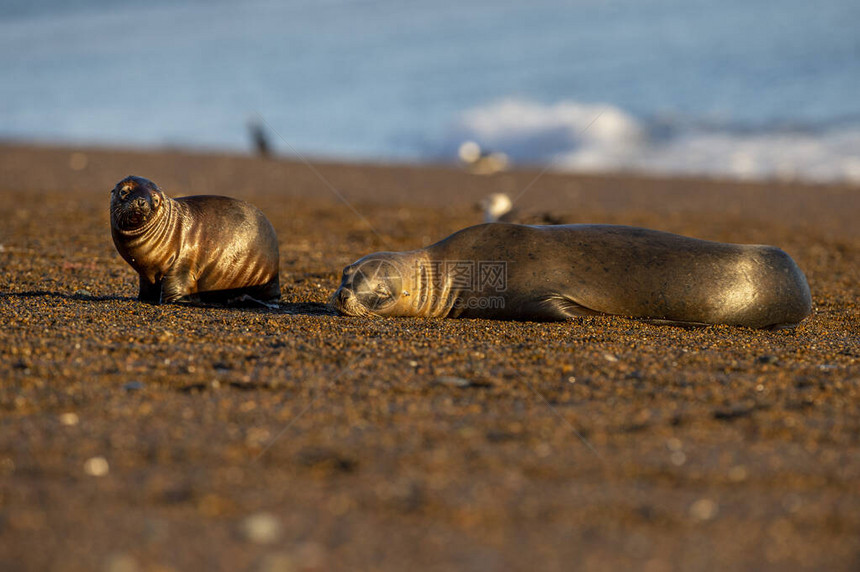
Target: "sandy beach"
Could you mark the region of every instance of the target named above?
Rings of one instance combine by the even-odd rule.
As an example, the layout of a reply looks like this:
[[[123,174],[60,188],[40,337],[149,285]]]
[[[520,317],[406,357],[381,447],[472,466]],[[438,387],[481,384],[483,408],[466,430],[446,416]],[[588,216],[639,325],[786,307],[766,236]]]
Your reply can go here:
[[[172,150],[140,151],[5,144],[0,149],[0,569],[68,571],[529,570],[858,570],[860,564],[860,187],[563,174],[524,169],[482,177],[452,167],[352,165]],[[794,257],[809,279],[814,313],[795,330],[771,332],[721,326],[686,329],[612,317],[589,317],[558,323],[339,317],[326,306],[345,265],[372,251],[419,249],[482,219],[476,203],[494,191],[511,194],[524,213],[550,212],[567,222],[632,224],[718,241],[777,245]],[[146,305],[137,301],[137,276],[115,251],[108,221],[109,191],[129,173],[152,179],[171,196],[218,193],[250,201],[265,211],[280,237],[282,301],[278,310]]]

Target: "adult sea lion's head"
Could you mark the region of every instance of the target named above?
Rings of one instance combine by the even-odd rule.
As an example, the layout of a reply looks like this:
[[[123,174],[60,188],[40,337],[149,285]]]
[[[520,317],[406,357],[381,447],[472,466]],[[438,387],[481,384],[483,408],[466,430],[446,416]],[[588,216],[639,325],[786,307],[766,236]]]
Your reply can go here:
[[[111,223],[117,229],[123,231],[133,231],[144,227],[158,215],[164,204],[166,197],[156,184],[145,178],[134,176],[128,176],[119,182],[111,192]]]
[[[411,307],[416,299],[411,287],[415,270],[410,261],[409,253],[398,253],[382,252],[369,255],[346,267],[343,272],[341,284],[330,300],[330,304],[340,313],[349,316],[397,316],[414,315],[415,311]]]

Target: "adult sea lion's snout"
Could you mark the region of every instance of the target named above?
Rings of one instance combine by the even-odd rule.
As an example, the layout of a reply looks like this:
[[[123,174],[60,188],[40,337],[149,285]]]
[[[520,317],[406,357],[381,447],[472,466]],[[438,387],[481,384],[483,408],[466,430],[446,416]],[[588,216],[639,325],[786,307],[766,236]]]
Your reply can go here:
[[[332,296],[328,303],[342,314],[349,316],[359,316],[366,315],[367,312],[359,301],[352,289],[348,285],[342,284]]]

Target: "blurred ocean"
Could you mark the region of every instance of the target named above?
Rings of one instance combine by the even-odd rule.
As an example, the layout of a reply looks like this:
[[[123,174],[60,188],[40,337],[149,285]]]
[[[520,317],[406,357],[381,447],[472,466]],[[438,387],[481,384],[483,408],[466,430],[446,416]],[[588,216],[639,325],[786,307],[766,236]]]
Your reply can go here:
[[[271,135],[279,153],[371,161],[455,161],[459,144],[471,138],[489,150],[506,152],[514,164],[552,164],[555,168],[588,171],[618,170],[825,181],[860,181],[860,3],[856,0],[648,0],[509,1],[501,0],[317,0],[224,2],[214,1],[3,0],[0,11],[0,139],[130,146],[185,146],[250,151],[247,124],[258,112],[280,136]]]

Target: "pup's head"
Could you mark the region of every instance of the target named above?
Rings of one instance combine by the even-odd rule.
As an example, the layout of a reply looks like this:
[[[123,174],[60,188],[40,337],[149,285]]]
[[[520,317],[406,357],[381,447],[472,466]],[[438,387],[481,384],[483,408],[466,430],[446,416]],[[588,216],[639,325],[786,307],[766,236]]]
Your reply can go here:
[[[118,229],[124,231],[131,231],[142,228],[158,214],[166,199],[162,191],[150,180],[135,176],[128,176],[119,182],[112,190],[110,206],[112,223]]]

